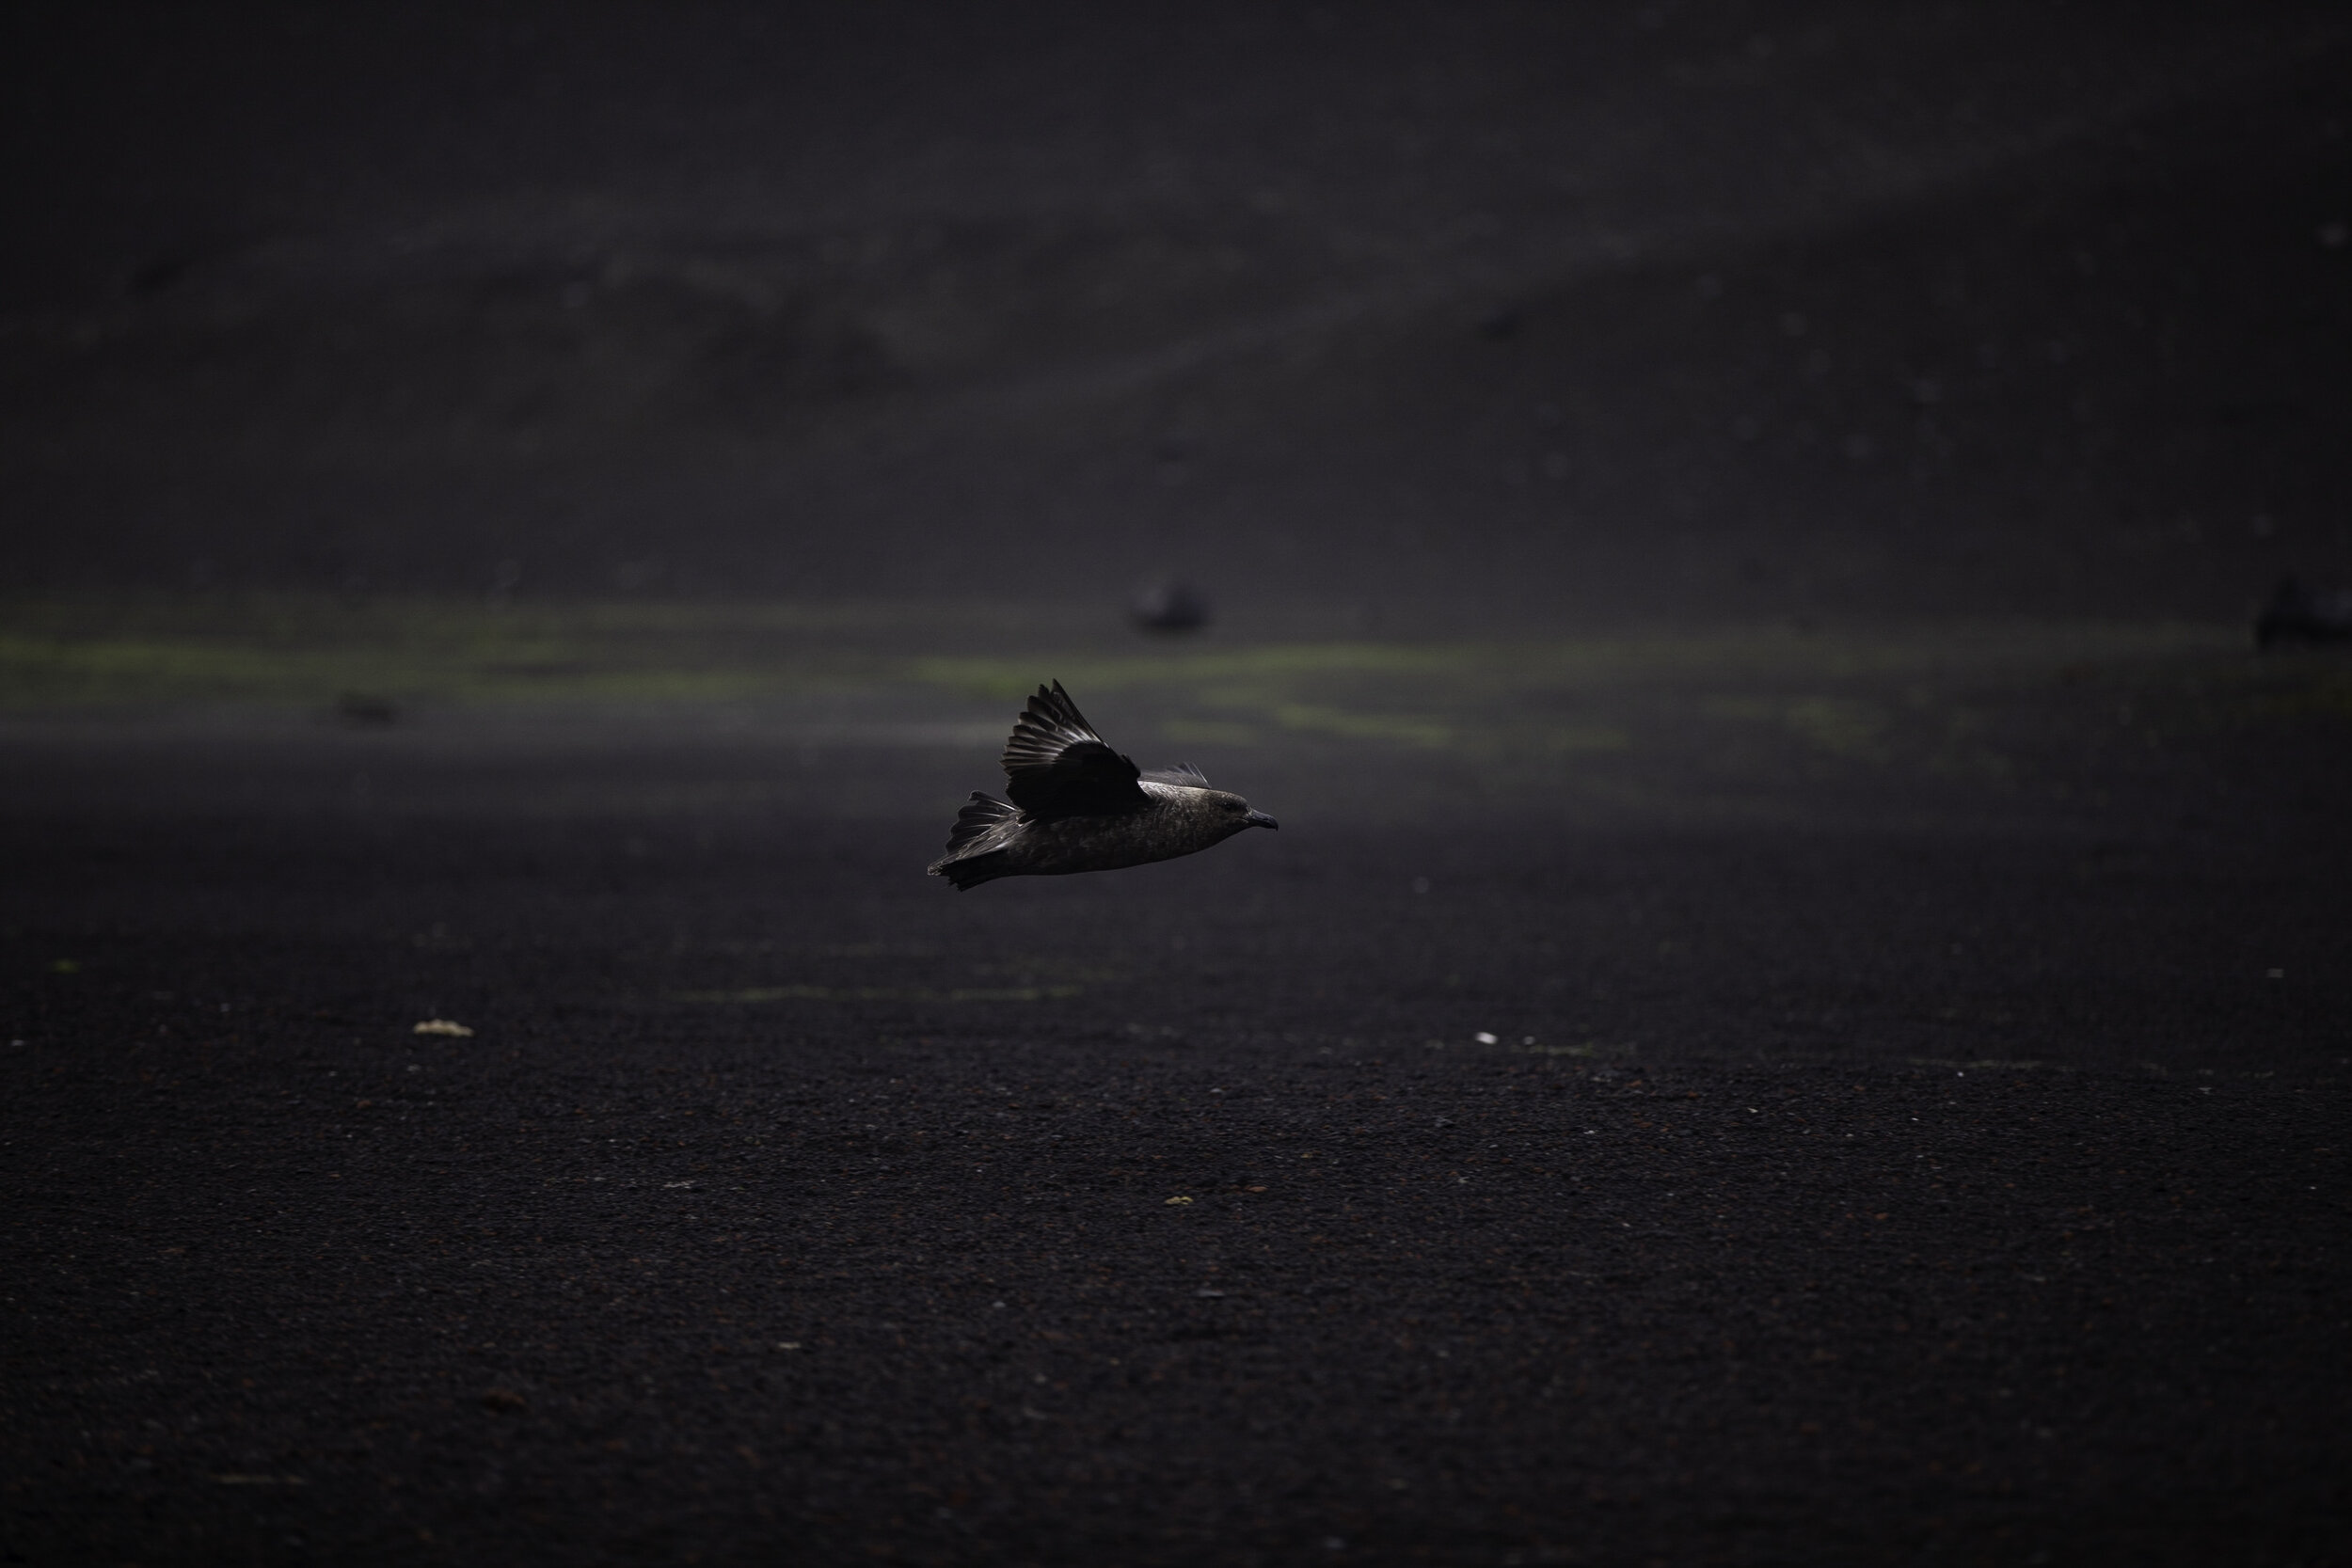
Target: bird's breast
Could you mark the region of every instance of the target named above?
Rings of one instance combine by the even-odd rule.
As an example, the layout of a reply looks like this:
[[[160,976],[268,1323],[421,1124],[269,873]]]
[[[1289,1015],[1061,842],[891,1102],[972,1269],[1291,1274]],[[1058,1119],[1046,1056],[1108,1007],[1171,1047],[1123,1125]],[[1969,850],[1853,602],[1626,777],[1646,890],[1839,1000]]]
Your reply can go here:
[[[1112,869],[1172,858],[1208,847],[1222,836],[1201,815],[1184,810],[1184,802],[1156,800],[1143,810],[1116,816],[1072,817],[1030,825],[1025,833],[1034,846],[1033,865],[1041,872]]]

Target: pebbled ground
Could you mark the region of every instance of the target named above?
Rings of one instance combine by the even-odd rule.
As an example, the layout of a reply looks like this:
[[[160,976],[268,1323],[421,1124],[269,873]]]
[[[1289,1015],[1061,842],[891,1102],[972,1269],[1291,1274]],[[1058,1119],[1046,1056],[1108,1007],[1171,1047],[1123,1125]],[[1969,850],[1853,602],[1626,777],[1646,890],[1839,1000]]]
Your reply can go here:
[[[0,1545],[9,1562],[2328,1562],[2344,1558],[2346,974],[2340,721],[2324,707],[2338,667],[2196,651],[2084,675],[2026,665],[1850,676],[1820,702],[1968,697],[2009,770],[1954,771],[1890,728],[1874,752],[1810,709],[1692,694],[1742,678],[1735,657],[1684,684],[1599,680],[1579,711],[1636,725],[1628,747],[1523,772],[1395,739],[1296,736],[1203,758],[1285,823],[1183,863],[954,894],[919,875],[958,796],[988,779],[993,698],[907,697],[948,739],[888,745],[777,709],[734,729],[600,710],[427,712],[374,728],[262,720],[17,721],[7,771]],[[1155,761],[1184,702],[1149,686],[1087,702],[1098,723]],[[2198,728],[2179,694],[2258,679],[2268,714]]]

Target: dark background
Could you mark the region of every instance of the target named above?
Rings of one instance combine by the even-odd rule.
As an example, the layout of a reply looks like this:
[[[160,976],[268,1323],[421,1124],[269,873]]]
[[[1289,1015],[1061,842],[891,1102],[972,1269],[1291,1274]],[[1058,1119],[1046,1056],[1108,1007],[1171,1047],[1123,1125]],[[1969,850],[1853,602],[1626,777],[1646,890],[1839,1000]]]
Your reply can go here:
[[[2237,616],[2283,568],[2343,575],[2347,455],[2345,24],[2333,7],[1661,4],[1647,6],[963,8],[11,8],[8,22],[5,482],[8,581],[487,588],[501,570],[549,592],[1115,595],[1151,570],[1197,574],[1241,594],[1537,618],[1604,611],[1983,610]]]
[[[1641,5],[10,7],[0,20],[0,1561],[2326,1563],[2352,1560],[2344,1212],[2352,680],[2339,649],[2253,653],[2251,617],[2282,574],[2352,581],[2352,34],[2335,6],[1660,4]],[[1053,676],[1147,767],[1187,753],[1285,824],[1176,864],[954,894],[919,874],[1030,685]],[[1216,617],[1188,640],[1123,625],[1136,585],[1173,573],[1203,585]]]

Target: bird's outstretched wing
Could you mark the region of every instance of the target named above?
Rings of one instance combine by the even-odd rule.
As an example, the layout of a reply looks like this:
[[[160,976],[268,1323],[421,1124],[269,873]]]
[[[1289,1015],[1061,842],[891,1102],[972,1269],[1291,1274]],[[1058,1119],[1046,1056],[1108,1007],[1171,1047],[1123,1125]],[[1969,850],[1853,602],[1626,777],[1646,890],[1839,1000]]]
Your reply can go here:
[[[950,854],[983,837],[999,823],[1017,815],[1013,807],[977,791],[970,795],[966,804],[961,810],[946,845]]]
[[[1001,759],[1009,779],[1007,795],[1031,819],[1120,814],[1141,809],[1149,803],[1138,784],[1139,769],[1129,758],[1113,751],[1089,726],[1057,680],[1050,688],[1041,687],[1016,723]]]
[[[1209,781],[1198,768],[1188,763],[1178,763],[1166,768],[1145,771],[1140,775],[1144,781],[1165,784],[1200,788],[1210,788]]]

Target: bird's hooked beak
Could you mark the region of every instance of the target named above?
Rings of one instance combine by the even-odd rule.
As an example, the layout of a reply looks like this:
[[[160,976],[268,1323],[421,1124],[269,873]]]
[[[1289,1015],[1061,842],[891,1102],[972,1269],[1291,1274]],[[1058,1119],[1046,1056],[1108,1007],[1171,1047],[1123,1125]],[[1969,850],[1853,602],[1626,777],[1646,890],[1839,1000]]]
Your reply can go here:
[[[1279,822],[1269,815],[1260,811],[1252,810],[1247,815],[1245,821],[1247,825],[1279,831]]]

